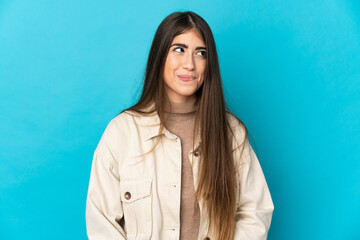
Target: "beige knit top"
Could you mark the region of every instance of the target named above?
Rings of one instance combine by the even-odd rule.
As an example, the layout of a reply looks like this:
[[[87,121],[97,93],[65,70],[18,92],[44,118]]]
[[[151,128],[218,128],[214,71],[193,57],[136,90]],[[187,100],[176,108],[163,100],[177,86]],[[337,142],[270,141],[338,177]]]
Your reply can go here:
[[[182,153],[182,162],[181,185],[180,223],[180,240],[198,240],[199,223],[200,219],[199,205],[197,203],[195,209],[194,207],[196,199],[195,196],[195,190],[192,170],[192,166],[187,154],[189,153],[193,146],[193,132],[195,117],[195,106],[191,103],[175,103],[171,102],[166,104],[165,109],[165,120],[164,125],[169,131],[179,137],[181,141]],[[172,113],[170,115],[170,104]]]

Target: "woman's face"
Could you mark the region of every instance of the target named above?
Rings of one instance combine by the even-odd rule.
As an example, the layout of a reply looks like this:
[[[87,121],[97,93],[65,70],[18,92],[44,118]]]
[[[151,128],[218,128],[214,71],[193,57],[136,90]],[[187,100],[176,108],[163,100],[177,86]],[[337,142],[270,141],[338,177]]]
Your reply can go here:
[[[182,34],[176,36],[172,42],[165,63],[163,76],[165,84],[165,89],[170,101],[178,103],[186,102],[195,100],[195,92],[202,86],[206,64],[206,47],[204,42],[201,37],[199,32],[193,29],[187,31]]]

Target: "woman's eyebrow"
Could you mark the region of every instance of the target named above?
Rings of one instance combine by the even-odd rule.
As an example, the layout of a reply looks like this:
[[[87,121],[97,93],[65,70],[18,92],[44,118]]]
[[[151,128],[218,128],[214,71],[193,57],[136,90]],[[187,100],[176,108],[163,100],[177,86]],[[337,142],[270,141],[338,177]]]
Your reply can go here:
[[[185,44],[179,43],[175,43],[173,44],[169,47],[175,46],[179,46],[184,48],[188,48],[189,47]],[[195,50],[205,49],[206,51],[206,47],[196,47]]]

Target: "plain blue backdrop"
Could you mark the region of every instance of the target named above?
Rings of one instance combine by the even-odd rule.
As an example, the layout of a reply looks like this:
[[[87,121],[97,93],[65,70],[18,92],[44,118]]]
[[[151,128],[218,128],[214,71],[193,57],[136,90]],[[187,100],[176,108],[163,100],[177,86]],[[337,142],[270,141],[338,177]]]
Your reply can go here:
[[[256,145],[256,152],[262,166],[274,201],[275,209],[268,240],[343,239],[360,240],[360,21],[360,2],[356,0],[315,0],[281,1],[277,0],[185,1],[117,1],[113,0],[93,1],[18,1],[0,0],[0,239],[86,239],[85,208],[87,190],[93,153],[108,122],[123,109],[135,103],[139,95],[146,62],[152,39],[160,22],[171,12],[191,10],[202,16],[212,28],[217,46],[226,99],[231,109],[245,122]]]

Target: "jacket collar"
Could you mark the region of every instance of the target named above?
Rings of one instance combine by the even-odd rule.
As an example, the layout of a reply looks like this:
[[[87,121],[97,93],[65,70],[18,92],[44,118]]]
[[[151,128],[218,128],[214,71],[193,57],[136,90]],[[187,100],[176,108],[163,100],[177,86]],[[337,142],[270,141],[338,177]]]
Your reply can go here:
[[[138,116],[139,123],[143,126],[145,127],[143,132],[145,141],[147,141],[157,136],[158,136],[159,131],[160,127],[160,120],[159,116],[156,111],[150,115],[142,116]],[[164,126],[162,131],[159,135],[164,135],[170,139],[175,139],[179,137],[172,133]],[[195,150],[199,145],[200,135],[199,132],[195,138]],[[152,102],[148,107],[144,109],[144,111],[148,111],[152,109],[156,103]]]

